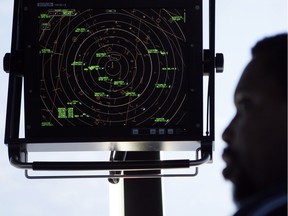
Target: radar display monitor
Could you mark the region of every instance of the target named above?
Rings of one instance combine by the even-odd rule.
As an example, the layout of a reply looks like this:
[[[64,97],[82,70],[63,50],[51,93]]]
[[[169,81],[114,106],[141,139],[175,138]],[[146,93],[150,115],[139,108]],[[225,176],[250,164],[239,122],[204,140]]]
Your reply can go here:
[[[25,135],[28,139],[40,141],[142,141],[156,140],[161,141],[201,140],[203,133],[202,40],[202,8],[201,1],[186,1],[182,0],[172,1],[132,1],[128,0],[120,1],[109,0],[96,2],[87,0],[78,1],[74,0],[41,1],[31,0],[24,2],[23,23],[23,33],[25,101]]]

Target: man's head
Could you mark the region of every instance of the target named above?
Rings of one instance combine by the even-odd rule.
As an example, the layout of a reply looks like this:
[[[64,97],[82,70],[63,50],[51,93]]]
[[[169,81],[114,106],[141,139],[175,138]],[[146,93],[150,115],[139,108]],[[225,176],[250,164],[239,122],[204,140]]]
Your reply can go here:
[[[285,185],[287,180],[287,34],[283,34],[260,41],[252,50],[252,59],[244,71],[235,92],[235,104],[237,112],[234,118],[226,129],[223,134],[223,138],[229,146],[224,150],[223,157],[227,164],[223,172],[224,177],[232,181],[234,185],[234,198],[238,203],[252,196],[260,193],[279,185]]]

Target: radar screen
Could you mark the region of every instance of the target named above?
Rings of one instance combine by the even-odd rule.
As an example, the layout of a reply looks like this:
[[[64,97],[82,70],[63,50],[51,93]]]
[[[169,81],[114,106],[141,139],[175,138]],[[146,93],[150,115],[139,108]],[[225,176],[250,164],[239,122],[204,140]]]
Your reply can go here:
[[[34,104],[26,109],[26,134],[30,137],[44,137],[91,138],[97,140],[186,140],[199,138],[202,134],[202,73],[201,64],[202,42],[202,30],[198,23],[202,16],[201,9],[196,9],[195,3],[186,3],[176,4],[172,7],[163,1],[155,6],[153,2],[138,5],[125,0],[122,5],[100,5],[89,3],[73,1],[48,2],[35,2],[35,35],[29,37],[37,41],[30,54],[35,57],[31,63],[31,76],[27,74],[26,91],[30,92],[29,96],[25,98],[27,104]],[[31,86],[36,90],[31,92]]]

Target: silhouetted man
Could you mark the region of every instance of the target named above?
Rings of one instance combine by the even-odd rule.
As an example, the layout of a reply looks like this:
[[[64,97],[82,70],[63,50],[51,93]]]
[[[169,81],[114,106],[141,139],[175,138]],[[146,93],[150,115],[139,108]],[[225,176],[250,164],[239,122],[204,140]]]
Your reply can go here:
[[[257,43],[252,50],[252,59],[244,71],[236,89],[234,98],[237,111],[235,116],[223,134],[223,138],[227,143],[227,147],[224,151],[223,158],[227,165],[223,172],[224,177],[232,182],[234,186],[234,199],[239,208],[238,212],[234,215],[241,216],[287,216],[287,34],[283,34],[268,38]]]

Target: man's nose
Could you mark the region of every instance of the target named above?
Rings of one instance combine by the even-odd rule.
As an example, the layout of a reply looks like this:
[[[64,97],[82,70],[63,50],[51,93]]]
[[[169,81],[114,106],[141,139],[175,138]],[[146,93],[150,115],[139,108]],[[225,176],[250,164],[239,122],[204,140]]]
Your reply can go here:
[[[228,131],[228,127],[227,127],[222,134],[222,139],[226,142],[228,142],[229,138],[229,137],[228,133],[229,135]]]
[[[229,143],[231,141],[232,135],[232,128],[233,120],[235,119],[233,119],[226,128],[223,132],[222,135],[222,139],[227,143]]]

